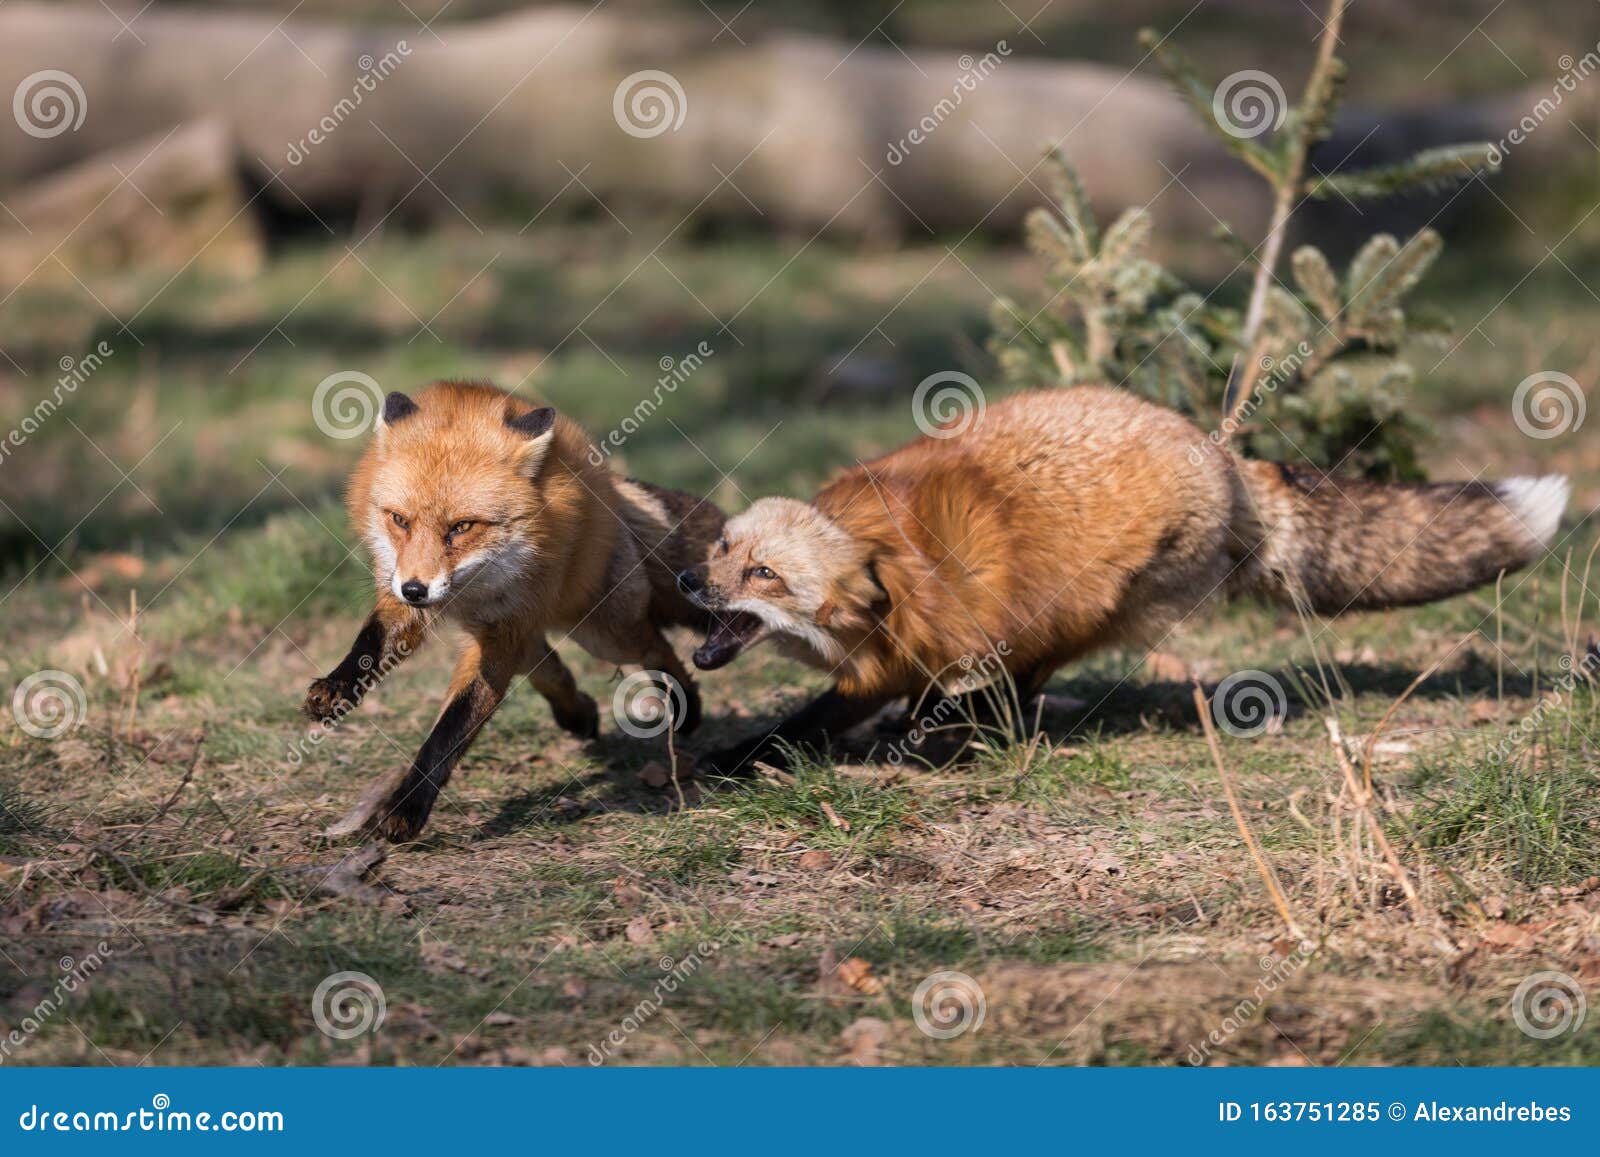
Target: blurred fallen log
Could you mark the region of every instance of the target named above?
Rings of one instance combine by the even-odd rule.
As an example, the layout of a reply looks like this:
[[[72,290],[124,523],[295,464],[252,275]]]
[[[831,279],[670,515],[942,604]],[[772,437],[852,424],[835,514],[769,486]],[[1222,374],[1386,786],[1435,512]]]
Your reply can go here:
[[[73,86],[57,81],[66,119],[0,135],[0,188],[202,116],[223,119],[264,202],[304,212],[406,209],[470,218],[486,200],[524,205],[528,219],[569,206],[653,204],[673,215],[756,219],[772,227],[864,234],[1011,229],[1042,196],[1030,179],[1044,142],[1058,140],[1103,212],[1151,202],[1164,232],[1211,231],[1221,218],[1247,236],[1257,235],[1267,213],[1263,193],[1200,131],[1160,78],[1096,65],[1021,59],[1004,41],[962,57],[776,33],[733,45],[697,19],[644,17],[590,8],[543,8],[488,20],[436,25],[435,37],[415,26],[338,25],[239,12],[152,8],[138,18],[136,40],[105,7],[13,2],[0,7],[0,92],[14,92],[19,121],[35,113],[27,83],[53,69],[71,75]],[[1512,93],[1500,101],[1441,109],[1437,140],[1496,139],[1524,112],[1528,94]],[[1383,159],[1386,113],[1376,109],[1342,122],[1335,140],[1362,140],[1364,166]],[[1434,136],[1423,113],[1407,115],[1395,155],[1410,155]],[[1531,157],[1572,135],[1550,124],[1519,147]],[[1569,118],[1593,103],[1572,98],[1553,115]]]
[[[186,125],[73,163],[61,171],[30,183],[6,197],[7,214],[0,217],[0,283],[8,287],[24,281],[72,280],[75,275],[124,268],[175,270],[191,265],[241,276],[257,272],[265,256],[257,218],[245,211],[247,198],[237,170],[236,151],[223,121],[214,119]]]

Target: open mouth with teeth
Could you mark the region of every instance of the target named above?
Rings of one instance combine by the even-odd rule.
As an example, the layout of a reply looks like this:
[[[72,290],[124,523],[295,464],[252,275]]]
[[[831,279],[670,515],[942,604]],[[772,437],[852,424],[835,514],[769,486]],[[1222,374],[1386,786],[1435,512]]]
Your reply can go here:
[[[769,629],[760,618],[748,612],[736,612],[729,615],[719,616],[703,643],[693,654],[692,659],[696,667],[702,670],[713,670],[725,666],[746,649],[763,638]]]

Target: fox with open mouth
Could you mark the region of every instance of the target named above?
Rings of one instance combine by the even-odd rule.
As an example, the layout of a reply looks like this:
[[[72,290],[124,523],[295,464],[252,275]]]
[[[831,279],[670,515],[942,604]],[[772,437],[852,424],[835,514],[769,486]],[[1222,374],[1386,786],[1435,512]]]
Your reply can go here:
[[[1179,414],[1113,388],[1083,386],[1020,394],[997,403],[959,435],[940,431],[846,471],[809,502],[765,497],[727,522],[706,563],[677,576],[690,598],[721,616],[692,658],[701,670],[719,669],[762,640],[835,678],[831,689],[771,730],[700,761],[707,770],[733,773],[761,760],[781,765],[785,745],[817,745],[864,721],[893,700],[946,692],[949,672],[997,655],[1026,703],[1058,667],[1108,644],[1148,643],[1217,596],[1250,591],[1325,615],[1430,602],[1469,590],[1538,559],[1554,536],[1568,497],[1565,477],[1515,478],[1498,483],[1380,484],[1236,457]]]

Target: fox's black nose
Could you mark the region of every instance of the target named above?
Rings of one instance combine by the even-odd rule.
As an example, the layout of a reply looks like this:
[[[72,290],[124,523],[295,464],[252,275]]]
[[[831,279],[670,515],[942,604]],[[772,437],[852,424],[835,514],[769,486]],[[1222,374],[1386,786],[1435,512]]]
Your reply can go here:
[[[679,590],[686,595],[692,595],[700,592],[703,588],[703,582],[695,570],[691,569],[686,569],[679,572],[676,577],[676,582]]]
[[[428,595],[428,585],[418,580],[412,579],[403,583],[401,587],[401,594],[407,602],[414,604],[421,604],[426,602]]]

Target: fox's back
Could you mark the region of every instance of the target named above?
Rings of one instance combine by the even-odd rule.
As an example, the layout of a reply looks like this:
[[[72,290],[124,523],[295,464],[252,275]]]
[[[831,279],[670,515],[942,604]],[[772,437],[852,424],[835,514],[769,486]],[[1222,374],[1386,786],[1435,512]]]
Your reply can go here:
[[[911,547],[931,564],[914,597],[959,622],[945,630],[952,639],[978,633],[1045,658],[1078,651],[1127,631],[1129,606],[1171,598],[1168,589],[1206,580],[1195,568],[1219,558],[1235,498],[1230,460],[1184,417],[1119,390],[1090,386],[1019,394],[994,403],[971,429],[951,437],[926,436],[848,472],[819,496],[817,506],[889,549]]]

